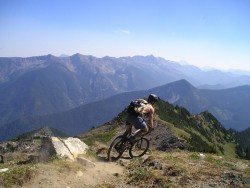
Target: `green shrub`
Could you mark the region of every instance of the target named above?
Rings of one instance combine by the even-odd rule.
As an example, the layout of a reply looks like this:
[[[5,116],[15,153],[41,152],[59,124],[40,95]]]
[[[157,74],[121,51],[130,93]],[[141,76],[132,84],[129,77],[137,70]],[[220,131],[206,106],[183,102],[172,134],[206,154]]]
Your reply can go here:
[[[224,164],[223,165],[231,169],[231,170],[235,170],[236,169],[236,165],[232,163],[226,161],[222,163]]]
[[[147,169],[149,168],[143,167],[138,167],[140,168],[136,168],[130,171],[129,175],[130,181],[131,183],[135,183],[143,181],[143,182],[146,181],[152,177],[152,173],[151,170]]]
[[[85,143],[89,146],[93,145],[94,142],[97,141],[104,143],[108,143],[116,134],[116,129],[118,126],[116,125],[114,126],[113,126],[111,130],[104,132],[96,133],[86,138],[81,139],[85,142],[83,143]]]
[[[194,160],[199,160],[200,158],[200,157],[197,153],[193,153],[189,155],[189,159]]]
[[[207,162],[214,163],[218,165],[219,165],[223,162],[222,161],[221,159],[218,159],[210,155],[207,155],[205,159]]]
[[[13,185],[19,186],[23,186],[24,183],[30,181],[35,175],[36,170],[35,166],[26,165],[22,165],[9,170],[9,171],[0,174],[0,182],[2,182],[3,186],[8,187],[15,186]]]

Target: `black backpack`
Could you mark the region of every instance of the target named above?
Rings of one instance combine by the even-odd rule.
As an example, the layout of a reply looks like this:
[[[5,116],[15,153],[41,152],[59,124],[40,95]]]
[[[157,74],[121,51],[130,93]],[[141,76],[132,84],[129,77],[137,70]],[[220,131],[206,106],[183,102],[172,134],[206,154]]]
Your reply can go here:
[[[149,103],[145,100],[143,99],[137,99],[132,101],[131,102],[129,106],[128,105],[127,112],[131,115],[138,116],[142,114],[140,113],[143,107],[147,104]]]

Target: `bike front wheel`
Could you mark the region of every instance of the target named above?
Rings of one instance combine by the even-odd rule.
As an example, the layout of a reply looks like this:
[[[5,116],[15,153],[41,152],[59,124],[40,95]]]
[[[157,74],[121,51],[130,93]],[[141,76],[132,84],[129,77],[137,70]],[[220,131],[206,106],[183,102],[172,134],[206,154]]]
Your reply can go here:
[[[145,138],[144,139],[143,137],[135,141],[135,144],[134,142],[132,146],[131,146],[129,150],[129,154],[131,158],[136,157],[140,157],[142,156],[148,151],[149,147],[149,140]]]
[[[122,136],[123,135],[116,137],[111,144],[108,151],[108,161],[115,161],[119,159],[122,155],[125,150],[125,142],[123,140],[124,137]]]

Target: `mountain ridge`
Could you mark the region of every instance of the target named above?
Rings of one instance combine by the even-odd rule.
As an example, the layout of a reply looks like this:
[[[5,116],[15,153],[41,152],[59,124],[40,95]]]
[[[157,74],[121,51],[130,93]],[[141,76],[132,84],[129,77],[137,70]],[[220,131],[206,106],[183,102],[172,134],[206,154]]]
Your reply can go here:
[[[155,105],[156,112],[155,117],[155,129],[146,137],[153,142],[151,147],[157,148],[162,151],[165,151],[171,148],[176,148],[187,149],[191,151],[201,152],[216,153],[230,153],[224,145],[228,143],[234,142],[234,138],[220,123],[213,115],[206,111],[195,115],[190,114],[186,109],[178,106],[174,106],[167,102],[160,99]],[[114,118],[98,128],[93,128],[87,132],[79,135],[78,136],[88,143],[92,143],[92,141],[109,142],[116,134],[121,134],[125,130],[126,108]],[[232,146],[233,150],[235,150],[235,146]],[[235,155],[235,153],[231,153],[230,155]]]
[[[197,98],[196,94],[200,92],[200,90],[189,86],[192,85],[185,80],[182,80],[169,84],[170,92],[166,86],[168,85],[164,85],[162,90],[158,90],[162,87],[158,87],[155,89],[121,93],[114,96],[109,97],[103,100],[90,103],[81,106],[64,112],[51,114],[43,116],[25,117],[0,127],[1,132],[6,133],[1,137],[4,138],[7,133],[7,135],[18,136],[13,134],[13,130],[20,130],[19,134],[27,128],[26,130],[37,129],[44,125],[51,126],[60,130],[67,132],[71,135],[77,134],[79,132],[86,131],[92,127],[100,125],[111,119],[116,116],[118,112],[125,108],[129,103],[130,101],[134,99],[148,96],[151,93],[155,93],[162,99],[170,102],[174,101],[169,100],[178,94],[181,97],[172,104],[182,106],[192,104],[191,108],[186,108],[190,110],[195,106],[199,107],[201,99],[206,103],[210,101],[202,96]],[[174,93],[171,89],[175,83],[182,85],[186,85],[193,90],[198,91],[193,97],[192,92],[186,92],[179,94]],[[237,117],[242,118],[241,122],[246,123],[249,120],[247,119],[249,111],[245,107],[245,111],[243,111],[242,115],[236,113]],[[243,100],[246,92],[240,92],[244,94],[242,97],[236,97],[236,99],[241,99],[243,104],[247,104],[247,99]],[[199,113],[210,109],[205,109],[204,106],[201,106]],[[235,108],[237,113],[239,111],[236,104]],[[238,92],[232,89],[227,91],[233,91],[233,93]],[[188,93],[191,93],[191,96],[187,96]],[[220,101],[224,101],[219,97]],[[246,87],[239,87],[244,89]],[[239,122],[236,124],[240,126]],[[245,124],[247,128],[249,126]],[[231,96],[230,92],[228,95]],[[237,103],[241,105],[238,101]],[[191,112],[192,113],[197,114],[197,113]],[[245,128],[243,127],[241,130]]]
[[[37,56],[25,58],[0,58],[0,127],[26,116],[26,117],[39,115],[40,116],[53,113],[57,113],[69,110],[81,105],[101,100],[119,93],[143,90],[148,90],[164,84],[182,79],[192,81],[192,86],[184,83],[180,86],[170,89],[168,95],[164,98],[172,103],[187,107],[193,113],[197,113],[207,109],[213,113],[224,125],[231,121],[231,127],[239,121],[246,119],[248,115],[245,111],[238,110],[239,112],[235,117],[230,108],[244,108],[244,102],[242,102],[241,107],[237,104],[237,95],[232,101],[232,107],[227,106],[223,110],[225,101],[218,103],[222,106],[217,106],[215,99],[220,102],[219,97],[208,91],[202,90],[198,90],[193,87],[194,83],[200,83],[204,77],[209,82],[211,82],[210,77],[215,78],[219,74],[220,80],[228,82],[237,79],[241,80],[243,85],[248,79],[248,77],[241,78],[222,73],[219,71],[214,71],[212,76],[196,67],[187,65],[183,66],[159,57],[147,56],[119,57],[121,58],[109,57],[98,58],[90,55],[83,55],[78,53],[68,57],[59,58],[50,54],[45,56]],[[223,92],[219,91],[221,95],[227,95],[227,89]],[[247,97],[244,91],[239,95]],[[163,90],[162,96],[167,95]]]

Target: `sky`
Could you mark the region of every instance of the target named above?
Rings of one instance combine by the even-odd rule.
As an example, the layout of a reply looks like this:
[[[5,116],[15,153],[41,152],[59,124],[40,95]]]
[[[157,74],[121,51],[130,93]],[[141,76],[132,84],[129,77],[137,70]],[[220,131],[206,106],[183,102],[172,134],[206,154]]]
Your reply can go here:
[[[129,0],[40,0],[0,0],[0,57],[24,57],[50,54],[57,55],[65,54],[70,55],[78,53],[100,57],[107,56],[115,56],[113,57],[140,55],[152,55],[174,61],[185,62],[200,67],[212,67],[224,70],[231,69],[250,70],[250,0]]]

